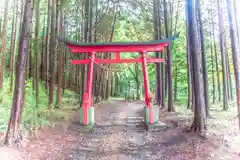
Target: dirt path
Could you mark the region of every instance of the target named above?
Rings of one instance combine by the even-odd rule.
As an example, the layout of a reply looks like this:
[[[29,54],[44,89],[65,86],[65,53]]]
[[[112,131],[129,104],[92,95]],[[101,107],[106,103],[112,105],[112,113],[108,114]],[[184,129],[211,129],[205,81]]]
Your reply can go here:
[[[217,137],[211,137],[207,140],[200,138],[194,134],[181,132],[188,122],[183,118],[174,113],[161,112],[161,120],[170,126],[166,131],[158,132],[148,132],[145,130],[142,122],[143,118],[143,102],[128,102],[121,100],[115,100],[108,103],[100,104],[96,108],[96,124],[91,131],[81,128],[78,123],[79,119],[78,113],[73,117],[73,121],[55,126],[54,128],[44,130],[38,133],[38,140],[30,140],[26,145],[22,152],[25,156],[21,159],[28,160],[103,160],[107,159],[112,160],[198,160],[217,159],[220,141]],[[237,160],[237,155],[230,152],[228,152],[231,156],[228,160]]]
[[[31,159],[38,159],[41,154],[41,156],[45,155],[43,159],[81,160],[88,159],[112,159],[110,160],[119,159],[149,159],[150,157],[149,153],[150,151],[146,149],[146,153],[143,153],[141,147],[145,145],[148,141],[144,138],[147,134],[144,128],[143,122],[143,106],[142,102],[137,102],[131,103],[124,101],[116,100],[111,103],[96,107],[96,123],[94,127],[91,131],[81,128],[78,124],[78,118],[74,121],[66,125],[64,130],[64,126],[57,126],[53,132],[49,133],[49,137],[44,137],[40,134],[39,140],[40,138],[43,141],[36,141],[39,143],[34,142],[31,146],[28,152],[30,154],[31,152]],[[47,152],[41,149],[43,151],[35,154],[35,150],[41,145],[47,148]],[[56,142],[51,147],[46,147],[47,144],[52,141]],[[60,135],[59,132],[60,130],[62,130]]]

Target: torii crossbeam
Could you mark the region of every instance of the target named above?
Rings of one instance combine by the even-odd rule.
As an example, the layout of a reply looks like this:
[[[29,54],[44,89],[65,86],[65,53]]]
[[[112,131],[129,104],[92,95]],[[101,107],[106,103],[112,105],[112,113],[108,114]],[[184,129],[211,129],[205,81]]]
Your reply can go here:
[[[179,36],[175,34],[175,36],[165,39],[155,41],[139,42],[122,42],[100,43],[78,43],[59,37],[58,36],[58,40],[65,43],[72,51],[74,53],[84,54],[88,54],[90,58],[83,60],[72,60],[72,64],[88,64],[88,76],[87,87],[83,99],[83,106],[80,112],[81,116],[80,117],[80,123],[84,125],[90,125],[94,124],[94,111],[92,94],[93,74],[94,63],[103,63],[107,64],[118,63],[142,63],[143,73],[144,78],[145,100],[145,123],[153,124],[158,123],[159,119],[159,107],[153,107],[152,100],[152,95],[150,91],[148,74],[147,63],[159,63],[164,62],[164,59],[158,58],[153,58],[147,57],[147,52],[161,52],[174,40]],[[132,59],[121,59],[120,54],[124,52],[139,52],[142,58]],[[115,59],[101,59],[95,58],[95,55],[99,53],[103,53],[106,52],[115,52],[116,54]]]

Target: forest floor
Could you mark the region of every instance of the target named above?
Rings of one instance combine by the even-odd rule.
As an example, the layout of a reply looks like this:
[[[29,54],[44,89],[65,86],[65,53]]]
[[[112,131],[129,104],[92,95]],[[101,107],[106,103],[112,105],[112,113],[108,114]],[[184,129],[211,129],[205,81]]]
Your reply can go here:
[[[147,132],[142,122],[143,118],[143,101],[130,102],[122,100],[112,100],[106,102],[97,104],[95,112],[96,120],[96,124],[90,132],[84,129],[79,126],[79,114],[77,110],[65,110],[68,114],[53,127],[47,127],[40,130],[35,138],[30,138],[24,141],[24,147],[19,151],[8,148],[0,148],[0,152],[1,160],[19,159],[28,160],[104,160],[113,160],[170,160],[240,160],[240,136],[238,136],[237,125],[236,112],[235,108],[231,108],[228,112],[221,111],[220,107],[216,109],[215,105],[212,110],[212,118],[210,119],[207,134],[207,138],[203,138],[193,133],[184,132],[185,128],[190,125],[192,113],[182,107],[178,107],[177,113],[169,113],[162,109],[160,115],[160,120],[170,127],[164,131],[158,132]]]

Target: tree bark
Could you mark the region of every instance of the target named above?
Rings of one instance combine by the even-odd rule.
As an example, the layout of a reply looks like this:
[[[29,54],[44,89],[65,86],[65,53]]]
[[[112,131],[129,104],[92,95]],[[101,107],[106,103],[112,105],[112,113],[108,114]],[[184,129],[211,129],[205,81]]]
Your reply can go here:
[[[44,60],[45,56],[44,58],[44,43],[46,46],[47,44],[48,43],[45,44],[45,19],[46,15],[44,15],[44,19],[43,23],[44,23],[42,31],[43,33],[42,32],[42,37],[41,52],[41,56],[40,71],[40,77],[41,81],[44,81],[44,64],[45,66]]]
[[[210,46],[211,60],[211,65],[212,69],[211,67],[212,71],[212,84],[213,82],[212,88],[213,102],[214,105],[216,101],[215,88],[215,77],[214,62],[213,49],[213,45],[212,41],[214,40],[212,37],[212,31],[210,26]]]
[[[167,69],[168,75],[167,73],[168,77],[168,111],[171,112],[175,111],[175,109],[173,105],[173,100],[172,83],[172,50],[171,52],[172,47],[171,43],[170,43],[167,49]],[[169,15],[169,11],[168,7],[169,7],[166,1],[166,0],[163,1],[164,5],[164,15],[165,25],[165,29],[166,37],[169,37],[170,36],[169,27],[170,27],[169,24],[169,18],[168,13]]]
[[[231,72],[230,68],[229,59],[228,51],[226,49],[226,65],[227,79],[227,83],[228,97],[229,100],[233,100],[233,94],[232,83]],[[227,48],[227,47],[228,46],[224,47]],[[226,43],[226,40],[225,41]]]
[[[7,42],[6,37],[7,39],[7,34],[8,18],[8,7],[9,1],[7,0],[5,1],[4,14],[4,19],[3,23],[2,36],[2,40],[0,49],[1,59],[0,74],[0,89],[3,88],[4,75],[5,63],[5,55]]]
[[[14,66],[15,52],[16,36],[17,20],[17,16],[18,0],[15,8],[14,6],[13,16],[12,27],[12,37],[11,41],[10,54],[10,64],[9,62],[10,66],[10,93],[14,92],[13,91],[13,87],[14,71]],[[15,4],[15,0],[14,1],[13,3]],[[15,19],[16,17],[16,21]]]
[[[230,34],[231,44],[233,61],[235,77],[236,89],[237,102],[238,112],[239,128],[240,130],[240,53],[238,49],[237,51],[236,42],[236,37],[233,35],[236,35],[235,32],[233,25],[233,20],[231,10],[231,4],[229,0],[227,0],[228,17],[229,18]]]
[[[227,89],[227,84],[226,67],[226,51],[224,39],[223,33],[223,29],[222,12],[222,8],[220,4],[219,0],[217,1],[218,11],[219,27],[219,32],[220,46],[221,54],[222,70],[223,74],[222,78],[223,84],[223,110],[228,110],[228,106]]]
[[[210,117],[210,113],[209,100],[209,96],[208,92],[209,94],[208,83],[208,73],[207,68],[206,55],[204,39],[204,33],[202,21],[201,11],[201,7],[200,0],[198,0],[197,2],[196,0],[197,10],[197,14],[199,23],[200,33],[201,50],[202,60],[203,73],[204,87],[205,104],[206,110],[206,116],[209,117]]]
[[[51,38],[50,43],[51,41],[50,46],[50,58],[51,56],[50,61],[51,61],[50,66],[50,77],[49,82],[50,80],[49,91],[49,107],[53,108],[54,106],[53,107],[54,90],[54,83],[55,67],[55,52],[56,40],[55,42],[56,38],[55,39],[56,31],[56,27],[57,29],[56,22],[56,11],[55,7],[56,5],[55,0],[52,0],[51,21],[52,21],[51,26]]]
[[[165,69],[166,64],[162,63],[161,64],[161,74],[162,88],[161,87],[162,93],[162,102],[161,103],[163,108],[167,106],[166,105],[165,101],[166,97],[165,86],[166,86],[165,75],[166,70]],[[163,51],[161,54],[161,58],[165,58],[164,57],[163,53],[164,55]]]
[[[47,25],[46,32],[47,30],[46,37],[45,52],[44,50],[45,54],[44,58],[45,64],[44,64],[45,80],[45,88],[47,91],[48,87],[49,81],[48,77],[49,78],[48,74],[49,72],[48,73],[49,69],[49,39],[50,35],[49,30],[50,30],[49,26],[52,25],[51,22],[51,15],[50,17],[51,9],[51,5],[50,7],[51,0],[48,0],[48,12]]]
[[[218,66],[219,68],[218,61],[218,56],[216,42],[214,39],[215,39],[215,27],[213,19],[213,15],[211,11],[211,20],[212,24],[213,38],[213,44],[214,42],[213,47],[214,47],[215,63],[217,76],[217,80],[218,96],[218,102],[222,101],[221,100],[221,92],[220,81],[219,70]]]
[[[154,32],[155,40],[159,40],[161,38],[160,34],[161,36],[161,29],[160,10],[159,12],[160,8],[159,0],[154,0],[153,6],[154,10],[153,11],[154,27]],[[162,84],[161,79],[161,65],[160,63],[156,63],[156,103],[159,107],[160,106],[162,105],[162,92],[161,88]],[[160,52],[156,52],[156,57],[159,58],[160,58]]]
[[[194,65],[192,65],[194,88],[193,86],[195,101],[194,119],[191,127],[192,131],[197,131],[201,133],[199,134],[204,134],[206,123],[206,115],[204,99],[204,91],[203,76],[201,70],[201,64],[202,66],[201,57],[201,52],[200,50],[198,33],[196,17],[197,16],[196,11],[197,11],[196,6],[195,0],[187,0],[188,16],[188,28],[189,40],[190,50],[192,61]]]
[[[177,88],[178,82],[177,84],[178,78],[178,65],[177,63],[175,69],[175,73],[174,78],[175,76],[174,85],[174,102],[178,101],[177,100]]]
[[[187,108],[190,109],[193,107],[192,90],[193,86],[192,88],[192,81],[191,76],[192,78],[191,69],[191,61],[190,48],[191,46],[189,44],[188,27],[186,27],[186,42],[187,46],[186,44],[187,48],[186,50],[187,54],[187,67],[188,83],[188,104]],[[187,23],[186,26],[188,25]],[[185,12],[187,13],[187,11]],[[187,14],[185,15],[187,16]]]
[[[34,54],[35,58],[35,81],[34,81],[36,88],[36,107],[38,107],[39,101],[39,73],[38,56],[39,52],[38,51],[39,47],[38,49],[39,41],[39,31],[40,15],[40,5],[39,7],[40,3],[40,0],[37,0],[36,4],[35,13],[36,24],[35,29],[35,43],[34,45],[35,49],[34,47],[35,51],[34,49],[35,55]]]
[[[89,34],[89,9],[90,11],[89,4],[89,0],[85,0],[84,11],[84,23],[83,30],[84,28],[83,37],[84,37],[83,41],[86,43],[88,42]],[[80,94],[80,98],[81,104],[80,102],[81,106],[83,102],[82,99],[83,95],[86,90],[87,74],[87,70],[88,70],[85,66],[84,64],[82,67],[81,73],[82,81],[82,94]],[[83,58],[86,59],[87,57],[87,55],[84,55]]]
[[[64,70],[63,65],[63,61],[64,57],[63,56],[63,52],[62,45],[59,45],[60,51],[58,55],[59,55],[58,60],[58,82],[57,97],[57,107],[60,108],[62,104],[62,100],[63,90],[62,86],[63,84],[63,74]],[[61,5],[60,3],[60,33],[64,32],[63,31],[63,27],[62,29],[63,23],[62,25],[63,21],[63,4],[62,2],[64,1],[60,1]]]
[[[29,50],[28,44],[29,45],[30,36],[29,36],[31,32],[32,24],[33,8],[33,0],[27,0],[25,4],[24,15],[21,29],[21,33],[19,46],[18,65],[16,72],[16,77],[14,94],[12,108],[9,122],[7,132],[5,136],[4,143],[6,145],[10,143],[10,140],[12,140],[13,145],[16,145],[16,143],[20,142],[21,138],[20,129],[20,124],[21,116],[23,111],[24,103],[24,97],[25,85],[24,87],[25,81],[25,75],[27,59],[27,58]]]

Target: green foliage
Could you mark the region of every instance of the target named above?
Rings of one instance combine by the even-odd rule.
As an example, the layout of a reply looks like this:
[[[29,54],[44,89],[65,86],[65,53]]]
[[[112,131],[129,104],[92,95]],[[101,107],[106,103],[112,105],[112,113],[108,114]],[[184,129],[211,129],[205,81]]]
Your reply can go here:
[[[25,100],[24,111],[22,117],[22,125],[23,123],[26,127],[30,127],[30,126],[38,128],[39,127],[43,125],[47,125],[51,123],[43,116],[40,116],[41,113],[48,109],[48,97],[45,91],[44,86],[42,83],[40,83],[39,88],[39,103],[37,107],[36,104],[36,95],[34,90],[32,86],[32,80],[30,80],[26,83],[25,94]]]
[[[8,119],[9,121],[10,114],[12,103],[13,96],[9,93],[9,86],[10,86],[8,82],[11,82],[6,79],[5,80],[4,86],[0,91],[0,116],[1,114],[0,119],[0,131],[2,131],[6,129],[7,127]]]
[[[28,79],[30,80],[26,81],[25,88],[25,100],[23,113],[21,121],[21,125],[23,130],[37,128],[47,125],[51,125],[52,121],[51,123],[49,115],[50,111],[48,105],[48,96],[44,87],[44,84],[41,82],[39,86],[39,101],[40,99],[38,106],[36,106],[36,97],[35,92],[32,86],[32,79]],[[6,78],[4,80],[4,86],[0,93],[0,132],[6,131],[9,119],[12,106],[13,94],[9,93],[10,84],[10,80]],[[63,108],[67,107],[76,106],[76,100],[73,92],[66,90],[63,99]],[[56,110],[55,116],[57,120],[57,117],[63,117],[65,112],[57,112]]]
[[[115,41],[142,41],[153,40],[154,36],[153,23],[152,25],[151,15],[152,13],[141,8],[139,14],[135,13],[135,15],[127,11],[122,13],[118,20],[117,25],[115,31]],[[181,93],[179,98],[182,99],[183,94],[184,95],[183,99],[186,99],[188,89],[187,76],[187,64],[186,41],[186,30],[184,20],[181,16],[180,19],[178,23],[179,27],[177,25],[177,32],[180,32],[179,39],[175,40],[172,47],[173,61],[173,85],[177,75],[178,86],[177,87],[179,93]],[[148,64],[149,77],[151,90],[155,94],[156,82],[156,64]],[[121,84],[125,85],[129,80],[131,83],[131,88],[135,90],[134,92],[136,93],[136,82],[132,74],[128,68],[125,72],[129,76],[122,80]],[[121,57],[128,58],[135,58],[140,55],[137,53],[124,53]],[[140,86],[143,86],[143,78],[142,69],[140,65],[138,73],[140,77]],[[129,88],[124,89],[124,94],[131,95]],[[148,55],[155,58],[155,53],[149,53]],[[178,67],[178,71],[175,75],[175,69],[176,65]],[[135,64],[131,64],[133,65],[129,65],[132,69]],[[123,68],[123,65],[119,65],[118,64],[119,68]],[[184,100],[182,102],[186,103]],[[165,55],[165,51],[163,54]]]
[[[50,124],[50,123],[45,117],[41,116],[37,117],[36,115],[38,115],[48,108],[47,106],[48,102],[47,101],[48,99],[42,84],[40,84],[40,103],[36,109],[35,96],[35,94],[32,87],[32,80],[30,80],[26,82],[25,95],[25,100],[23,114],[21,123],[24,129],[29,129],[33,127],[38,127],[45,124]],[[9,79],[5,79],[4,82],[4,87],[1,92],[0,99],[2,100],[0,104],[0,115],[1,113],[0,122],[0,131],[4,131],[6,130],[12,106],[13,94],[9,93],[10,83]]]

